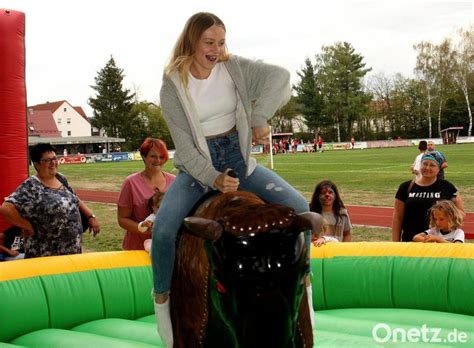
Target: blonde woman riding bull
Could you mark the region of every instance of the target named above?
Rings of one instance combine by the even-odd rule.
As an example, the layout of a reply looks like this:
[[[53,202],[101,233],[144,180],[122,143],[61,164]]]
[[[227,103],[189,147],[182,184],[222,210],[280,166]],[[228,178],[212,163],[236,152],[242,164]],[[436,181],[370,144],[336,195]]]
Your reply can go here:
[[[183,220],[189,213],[192,207],[207,193],[214,190],[224,193],[240,190],[253,192],[269,203],[276,203],[293,208],[296,213],[309,212],[308,204],[303,196],[284,180],[272,171],[258,164],[250,155],[252,144],[267,144],[269,140],[268,120],[289,100],[291,89],[289,72],[283,68],[229,54],[226,47],[226,29],[224,23],[212,13],[196,13],[188,19],[177,41],[169,63],[165,70],[160,96],[162,110],[176,148],[174,163],[179,172],[166,194],[156,218],[160,223],[154,225],[152,251],[155,309],[159,334],[170,348],[173,344],[173,338],[169,304],[170,287],[174,264],[177,234]],[[235,177],[229,174],[229,169],[236,173]],[[308,231],[306,238],[309,244],[310,236]]]

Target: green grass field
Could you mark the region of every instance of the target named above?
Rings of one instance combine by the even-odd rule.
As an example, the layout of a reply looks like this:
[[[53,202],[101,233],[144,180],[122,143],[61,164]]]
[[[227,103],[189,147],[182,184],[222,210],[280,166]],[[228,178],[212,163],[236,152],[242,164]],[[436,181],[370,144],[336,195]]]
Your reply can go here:
[[[323,179],[332,179],[338,186],[345,204],[354,205],[392,206],[396,190],[401,182],[412,179],[410,167],[418,153],[418,149],[414,146],[409,148],[387,148],[379,149],[327,151],[322,153],[279,154],[274,157],[274,170],[304,194],[308,201],[316,184]],[[127,162],[63,165],[59,170],[67,176],[74,188],[113,191],[119,191],[122,182],[127,175],[143,169],[142,161]],[[461,145],[437,146],[437,150],[441,151],[446,155],[449,165],[446,171],[446,178],[458,188],[465,203],[466,211],[474,212],[474,144],[459,144]],[[115,250],[121,247],[122,232],[116,222],[116,205],[90,203],[102,223],[102,232],[99,238],[93,239],[85,237],[85,248],[89,250]],[[354,229],[354,241],[390,240],[389,231],[383,228],[378,229],[358,227]],[[258,161],[262,164],[269,166],[270,156],[257,156]],[[171,161],[165,166],[165,170],[173,172]]]

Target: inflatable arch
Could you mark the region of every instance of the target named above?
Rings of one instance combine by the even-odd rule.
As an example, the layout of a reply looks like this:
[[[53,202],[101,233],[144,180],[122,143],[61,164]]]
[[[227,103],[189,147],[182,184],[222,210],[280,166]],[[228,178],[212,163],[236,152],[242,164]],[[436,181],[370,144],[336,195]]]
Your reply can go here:
[[[28,143],[26,123],[26,107],[25,68],[25,49],[24,45],[25,29],[25,16],[22,12],[0,9],[0,123],[2,129],[0,133],[0,204],[2,204],[5,197],[15,190],[18,185],[28,177],[28,166],[27,155]],[[0,231],[4,230],[9,224],[0,215]]]
[[[316,347],[369,347],[396,346],[406,340],[411,343],[427,344],[423,339],[432,339],[435,332],[439,347],[474,344],[474,244],[370,243],[329,243],[323,247],[311,249],[313,297],[316,322],[314,330],[314,342]],[[163,345],[156,331],[150,293],[152,279],[149,255],[142,250],[49,257],[0,263],[0,297],[2,301],[0,308],[0,345],[31,347],[158,347]]]

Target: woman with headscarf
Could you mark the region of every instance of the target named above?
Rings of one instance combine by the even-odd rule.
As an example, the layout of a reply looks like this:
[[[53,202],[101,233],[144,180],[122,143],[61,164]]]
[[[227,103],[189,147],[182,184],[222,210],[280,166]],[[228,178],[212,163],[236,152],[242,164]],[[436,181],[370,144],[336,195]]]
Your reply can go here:
[[[392,241],[400,241],[407,242],[412,241],[415,235],[429,228],[429,210],[435,202],[445,199],[452,200],[459,209],[464,211],[463,202],[459,194],[457,189],[453,184],[446,180],[438,178],[438,174],[442,166],[441,156],[435,151],[425,153],[422,157],[420,172],[421,176],[413,180],[407,181],[400,185],[395,197],[394,211],[392,223]]]

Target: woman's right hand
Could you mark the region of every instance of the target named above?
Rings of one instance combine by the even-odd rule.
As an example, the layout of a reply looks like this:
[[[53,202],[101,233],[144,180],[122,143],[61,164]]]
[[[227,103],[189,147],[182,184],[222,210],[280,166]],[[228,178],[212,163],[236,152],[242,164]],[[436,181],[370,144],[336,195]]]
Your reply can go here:
[[[229,192],[236,192],[239,186],[239,180],[240,179],[229,176],[228,173],[231,169],[226,169],[226,171],[218,176],[215,181],[214,183],[214,187],[218,189],[220,191],[224,193]]]
[[[270,140],[270,127],[268,126],[260,126],[256,127],[252,127],[252,142],[255,144],[269,144]]]

